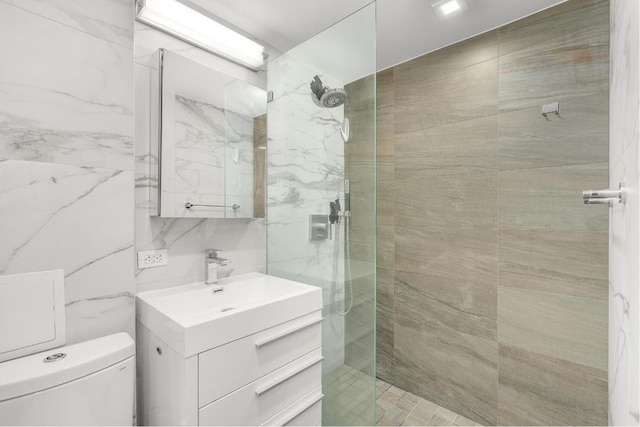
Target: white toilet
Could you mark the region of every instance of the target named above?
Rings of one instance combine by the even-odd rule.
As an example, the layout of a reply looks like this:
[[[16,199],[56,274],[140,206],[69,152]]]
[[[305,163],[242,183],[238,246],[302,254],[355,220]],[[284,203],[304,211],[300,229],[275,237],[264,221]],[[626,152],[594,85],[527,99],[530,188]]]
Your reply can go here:
[[[53,349],[0,363],[0,425],[132,425],[133,419],[135,364],[135,345],[131,337],[124,332],[77,344]]]

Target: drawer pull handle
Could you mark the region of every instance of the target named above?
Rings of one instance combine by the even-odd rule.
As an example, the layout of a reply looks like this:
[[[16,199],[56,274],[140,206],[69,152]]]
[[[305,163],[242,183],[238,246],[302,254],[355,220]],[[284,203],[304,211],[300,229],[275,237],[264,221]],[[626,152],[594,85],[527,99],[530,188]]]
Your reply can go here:
[[[284,421],[283,419],[282,425],[286,425],[298,416],[314,405],[318,402],[322,400],[324,396],[321,392],[319,395],[315,397],[312,401],[307,404],[302,408],[295,413],[290,415]]]
[[[325,357],[319,356],[318,357],[305,364],[299,368],[283,377],[277,379],[263,386],[256,389],[255,394],[259,397],[263,394],[286,381],[291,378],[300,373],[316,365],[322,361]]]
[[[289,330],[284,331],[280,333],[264,339],[260,340],[255,343],[255,347],[259,349],[264,346],[292,334],[317,324],[323,322],[324,318],[316,319],[305,323]]]

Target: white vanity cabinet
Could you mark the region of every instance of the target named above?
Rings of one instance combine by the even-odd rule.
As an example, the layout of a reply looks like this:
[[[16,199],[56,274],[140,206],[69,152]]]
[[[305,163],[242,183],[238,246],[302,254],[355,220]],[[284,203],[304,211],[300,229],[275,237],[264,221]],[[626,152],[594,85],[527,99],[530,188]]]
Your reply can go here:
[[[139,424],[147,425],[320,425],[322,392],[321,381],[322,350],[321,346],[322,322],[320,289],[310,287],[297,297],[305,296],[307,300],[295,298],[268,318],[277,320],[283,311],[294,309],[284,321],[261,321],[256,323],[255,332],[234,338],[191,355],[181,354],[183,349],[198,347],[168,342],[175,337],[175,324],[157,333],[153,328],[161,323],[139,314],[137,325],[138,353],[138,380]],[[153,305],[154,297],[167,298],[167,293],[147,296],[141,294],[139,304]]]

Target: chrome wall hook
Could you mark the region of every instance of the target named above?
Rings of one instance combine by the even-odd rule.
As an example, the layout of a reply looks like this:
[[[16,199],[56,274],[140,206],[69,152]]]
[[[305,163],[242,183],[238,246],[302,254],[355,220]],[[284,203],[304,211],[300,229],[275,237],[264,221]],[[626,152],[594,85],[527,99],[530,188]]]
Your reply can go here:
[[[548,114],[554,114],[559,115],[560,111],[559,106],[559,102],[555,102],[555,103],[546,104],[542,105],[542,115],[547,118]]]

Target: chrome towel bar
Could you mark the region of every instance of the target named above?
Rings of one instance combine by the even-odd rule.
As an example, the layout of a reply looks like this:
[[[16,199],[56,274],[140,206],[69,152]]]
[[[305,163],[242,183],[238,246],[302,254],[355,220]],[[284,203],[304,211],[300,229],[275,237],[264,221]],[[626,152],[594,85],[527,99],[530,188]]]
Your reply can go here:
[[[607,204],[612,205],[616,202],[622,204],[626,204],[627,190],[624,183],[619,183],[619,190],[604,189],[606,190],[587,190],[583,191],[583,200],[584,204]]]
[[[193,207],[219,207],[224,208],[229,207],[235,210],[239,209],[240,205],[236,204],[230,205],[232,206],[222,205],[202,204],[193,204],[189,202],[185,202],[185,207],[186,209],[190,209]]]

